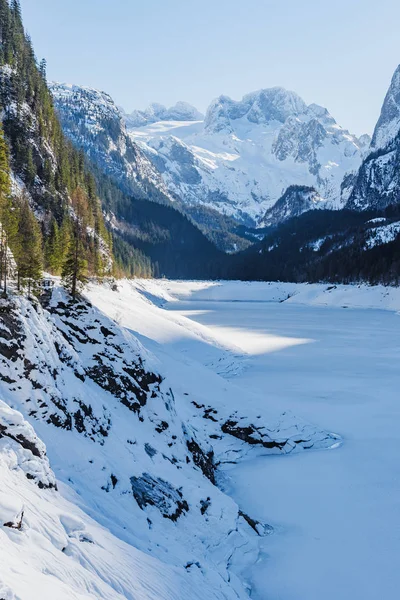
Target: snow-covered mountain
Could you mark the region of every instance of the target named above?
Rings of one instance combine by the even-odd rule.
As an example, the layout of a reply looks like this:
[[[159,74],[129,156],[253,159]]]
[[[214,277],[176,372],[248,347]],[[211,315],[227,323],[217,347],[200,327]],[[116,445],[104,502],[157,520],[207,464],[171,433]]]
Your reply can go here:
[[[276,203],[266,213],[263,219],[263,224],[268,226],[273,225],[277,225],[292,217],[299,216],[305,212],[326,206],[326,202],[321,197],[315,189],[305,186],[290,186]]]
[[[203,227],[210,215],[197,212],[203,208],[214,210],[249,226],[263,225],[265,215],[291,186],[305,186],[314,188],[322,201],[318,203],[304,203],[304,210],[317,207],[340,208],[349,197],[340,194],[344,174],[356,172],[369,141],[368,135],[358,139],[340,127],[326,109],[315,105],[307,106],[298,95],[280,88],[267,89],[247,95],[239,103],[223,95],[210,105],[205,118],[193,107],[182,102],[169,109],[155,103],[146,110],[125,115],[108,94],[88,88],[64,84],[52,84],[50,88],[65,132],[100,168],[117,181],[123,190],[147,198],[163,202],[174,202],[191,215],[194,209]],[[281,213],[278,206],[274,211],[274,223],[299,214],[299,203],[292,209],[285,195],[285,211]],[[224,240],[221,247],[228,249],[233,242]]]
[[[221,250],[230,252],[245,247],[248,242],[235,234],[236,222],[226,219],[216,211],[204,210],[198,205],[194,207],[187,207],[173,191],[169,190],[155,162],[151,161],[141,147],[128,134],[123,113],[108,94],[94,89],[68,84],[52,83],[50,87],[56,108],[65,133],[72,141],[76,147],[81,148],[92,162],[100,171],[111,177],[116,185],[129,197],[133,195],[137,199],[143,199],[169,205],[188,216],[190,221],[196,223],[201,231]],[[182,102],[167,110],[159,105],[152,105],[151,110],[152,119],[148,114],[147,120],[166,118],[204,119],[198,111],[189,105]],[[136,231],[141,225],[137,222],[132,222],[132,215],[129,210],[131,204],[130,199],[124,209],[121,202],[107,202],[105,209],[117,216],[118,222],[112,221],[119,231],[126,231],[128,221]],[[182,222],[182,215],[172,210],[170,214],[171,221]],[[152,232],[165,228],[165,224],[156,222]],[[142,232],[142,237],[147,238],[148,232]],[[155,215],[157,209],[147,211]],[[191,236],[196,238],[196,232]],[[109,196],[116,195],[109,192]]]
[[[291,185],[314,187],[328,208],[342,207],[341,184],[346,173],[357,171],[370,138],[366,135],[359,139],[338,125],[326,109],[315,104],[308,105],[296,94],[278,87],[248,94],[239,102],[222,95],[210,105],[204,121],[161,121],[143,126],[130,127],[131,136],[142,148],[161,173],[167,188],[189,205],[199,204],[214,208],[247,224],[259,224],[265,214]]]
[[[371,146],[372,150],[384,149],[396,138],[400,130],[400,64],[395,71],[390,85],[382,106],[381,113],[374,131]]]
[[[400,65],[394,74],[383,104],[380,116],[374,132],[369,153],[362,164],[356,178],[352,183],[347,207],[357,209],[382,209],[391,204],[396,204],[400,202],[400,111]]]
[[[125,122],[120,111],[110,96],[104,92],[85,87],[60,83],[51,83],[49,87],[65,133],[74,143],[78,147],[82,148],[90,159],[95,163],[108,175],[114,178],[127,193],[133,193],[139,197],[168,202],[173,200],[158,171],[140,148],[127,133]]]
[[[146,110],[135,110],[129,114],[124,112],[124,116],[127,123],[128,127],[139,127],[161,121],[196,121],[204,119],[204,115],[198,111],[195,107],[183,101],[179,101],[173,106],[168,108],[161,104],[157,103],[152,103]]]
[[[132,333],[136,322],[144,330],[204,345],[204,331],[168,315],[150,301],[152,289],[140,291],[140,284],[121,282],[116,285],[89,286],[88,297],[74,304],[57,284],[42,295],[41,303],[14,294],[0,304],[0,521],[0,595],[8,600],[34,600],[40,587],[51,598],[111,600],[141,598],[171,600],[195,599],[236,600],[249,597],[243,570],[258,559],[260,536],[268,535],[272,528],[248,515],[218,486],[218,465],[267,453],[282,454],[335,445],[337,438],[291,416],[259,411],[243,398],[243,392],[228,380],[235,357],[223,348],[210,346],[210,367],[185,361],[170,352],[164,357],[162,346],[154,345],[156,356],[143,347]],[[130,329],[119,326],[121,315]]]

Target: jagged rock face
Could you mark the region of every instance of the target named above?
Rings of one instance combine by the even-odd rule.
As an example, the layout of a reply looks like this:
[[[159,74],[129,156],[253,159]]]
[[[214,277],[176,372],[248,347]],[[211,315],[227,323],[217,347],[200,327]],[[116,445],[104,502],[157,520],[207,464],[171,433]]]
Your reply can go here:
[[[282,88],[272,88],[254,92],[244,96],[242,100],[237,102],[226,96],[221,96],[212,103],[207,112],[205,120],[205,128],[207,132],[212,133],[221,132],[225,126],[231,132],[233,132],[232,121],[247,117],[248,121],[257,124],[265,124],[275,121],[283,123],[291,116],[298,116],[304,113],[307,107],[301,98],[293,92],[290,92]]]
[[[394,74],[383,104],[379,118],[373,134],[371,145],[372,150],[377,150],[380,148],[384,148],[398,135],[400,128],[400,64]]]
[[[360,166],[367,139],[359,140],[338,125],[326,109],[314,104],[308,105],[295,93],[279,88],[271,88],[248,94],[240,101],[235,101],[226,96],[221,96],[210,105],[203,123],[158,123],[142,126],[130,126],[131,134],[159,169],[167,188],[190,206],[197,205],[211,207],[249,226],[260,225],[265,212],[272,207],[290,185],[314,187],[331,208],[340,208],[343,203],[341,199],[341,184],[345,173],[356,171]]]
[[[392,204],[397,204],[400,200],[400,176],[399,172],[400,156],[400,65],[395,72],[383,104],[380,116],[373,135],[369,154],[362,163],[348,199],[347,207],[358,210],[374,209],[381,210]]]
[[[310,210],[321,208],[325,208],[326,203],[314,188],[303,186],[290,186],[279,200],[275,204],[272,208],[268,210],[263,220],[263,225],[272,226],[282,223],[292,217],[296,217]]]
[[[189,512],[189,506],[182,493],[179,489],[175,489],[172,485],[160,478],[154,478],[146,472],[140,477],[132,477],[131,480],[133,494],[140,508],[143,509],[148,505],[157,507],[163,517],[175,521],[185,512]]]
[[[379,150],[370,154],[361,166],[352,191],[348,200],[347,207],[351,209],[362,210],[374,209],[379,210],[383,209],[392,204],[396,204],[400,202],[400,139],[395,139],[387,146],[385,150]]]
[[[129,127],[140,127],[149,124],[161,121],[196,121],[203,120],[204,116],[193,106],[185,102],[181,101],[168,109],[163,104],[153,103],[145,110],[136,110],[129,114],[125,113],[124,116]]]
[[[109,95],[103,92],[89,88],[66,84],[54,83],[49,85],[64,131],[74,144],[84,150],[88,157],[106,173],[114,178],[125,192],[134,194],[139,197],[168,202],[172,200],[156,168],[127,133],[125,123],[120,110]]]

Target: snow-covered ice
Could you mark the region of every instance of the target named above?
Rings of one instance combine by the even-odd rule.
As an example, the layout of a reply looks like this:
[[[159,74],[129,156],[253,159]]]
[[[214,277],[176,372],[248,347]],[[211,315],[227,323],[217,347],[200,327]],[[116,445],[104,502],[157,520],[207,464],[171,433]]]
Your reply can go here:
[[[398,562],[400,551],[400,482],[398,472],[400,457],[399,400],[400,378],[399,362],[400,356],[400,289],[363,286],[312,286],[289,284],[265,284],[164,282],[158,286],[175,301],[164,305],[167,310],[201,325],[220,338],[226,330],[226,346],[231,345],[233,331],[235,345],[245,350],[245,368],[236,372],[235,385],[254,392],[251,401],[274,408],[289,409],[324,429],[335,431],[343,437],[343,444],[336,449],[298,454],[285,457],[263,457],[225,468],[224,485],[245,510],[274,527],[276,533],[263,540],[264,557],[253,566],[250,577],[254,585],[252,597],[262,600],[375,600],[379,598],[397,599],[400,585]],[[259,352],[259,336],[302,341]],[[248,347],[252,334],[254,338],[254,352]],[[185,344],[186,354],[191,355],[190,345]]]
[[[0,597],[9,600],[36,600],[39,587],[43,598],[79,598],[147,600],[245,599],[247,590],[255,600],[369,600],[397,598],[400,581],[397,566],[400,544],[399,421],[400,289],[383,287],[227,282],[138,281],[88,286],[86,293],[93,306],[66,313],[63,292],[55,287],[49,313],[20,299],[21,325],[16,324],[13,311],[0,332],[5,356],[12,345],[10,333],[14,327],[19,345],[25,343],[27,363],[13,362],[2,372],[0,414]],[[160,374],[163,380],[140,409],[128,410],[125,398],[113,397],[109,391],[126,372],[129,361],[140,374],[140,367]],[[162,516],[154,505],[140,507],[141,495],[131,496],[134,480],[143,486],[150,479],[164,489],[164,510],[180,503],[184,514],[175,522]],[[186,446],[192,435],[204,449],[213,444],[219,490],[193,465]],[[55,428],[48,417],[57,414],[55,400],[74,416],[77,401],[83,398],[87,415],[71,430]],[[112,365],[106,380],[89,378],[100,355]],[[22,530],[1,526],[5,522],[17,523],[25,509]],[[257,522],[258,538],[242,514]],[[44,404],[40,400],[50,388],[54,369],[58,372]],[[98,424],[109,427],[107,436],[99,435]],[[14,382],[19,376],[23,392],[18,393]],[[40,369],[34,366],[35,354],[40,358]],[[168,429],[158,426],[168,419]],[[59,353],[63,335],[65,350]],[[26,341],[19,334],[22,326]]]

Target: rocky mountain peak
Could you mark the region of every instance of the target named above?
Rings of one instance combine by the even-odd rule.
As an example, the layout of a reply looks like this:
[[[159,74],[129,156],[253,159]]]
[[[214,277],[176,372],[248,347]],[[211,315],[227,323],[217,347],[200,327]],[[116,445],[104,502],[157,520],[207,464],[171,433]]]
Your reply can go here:
[[[392,78],[390,86],[387,93],[382,107],[380,116],[374,131],[371,146],[373,150],[384,148],[396,137],[400,130],[400,64],[396,70]]]
[[[205,122],[205,129],[209,132],[229,131],[231,128],[231,122],[244,117],[251,123],[258,124],[265,124],[275,121],[284,123],[288,117],[300,115],[306,112],[307,107],[303,100],[295,93],[280,87],[263,89],[247,94],[239,101],[234,101],[229,96],[222,95],[212,102],[207,112]]]
[[[290,116],[298,116],[304,113],[307,107],[303,100],[294,92],[285,89],[280,87],[273,87],[275,88],[263,89],[245,96],[243,100],[250,105],[247,116],[248,120],[257,124],[263,123],[267,123],[274,120],[283,123]]]
[[[373,209],[380,210],[399,202],[400,186],[399,164],[400,156],[400,144],[399,140],[400,124],[400,64],[394,74],[383,104],[380,116],[375,128],[371,144],[364,147],[364,159],[348,195],[347,208],[362,210]],[[368,139],[363,136],[363,143],[367,144]]]
[[[109,95],[95,89],[70,84],[52,83],[49,87],[65,133],[75,145],[83,149],[91,160],[103,169],[106,174],[118,180],[123,191],[129,194],[134,193],[137,197],[168,202],[172,199],[163,182],[160,174],[138,145],[129,137],[125,120],[121,111]],[[153,113],[158,110],[161,105],[153,104],[152,109]]]
[[[293,185],[288,187],[280,199],[266,213],[261,224],[268,226],[275,226],[282,223],[290,218],[299,216],[305,212],[321,208],[326,208],[326,202],[318,193],[315,188],[306,186]]]
[[[116,119],[123,125],[122,116],[110,95],[105,92],[93,88],[71,84],[58,82],[50,82],[49,87],[56,104],[66,103],[70,103],[76,106],[81,106],[87,108],[87,126],[90,127],[92,123],[97,123],[100,114],[104,117]]]

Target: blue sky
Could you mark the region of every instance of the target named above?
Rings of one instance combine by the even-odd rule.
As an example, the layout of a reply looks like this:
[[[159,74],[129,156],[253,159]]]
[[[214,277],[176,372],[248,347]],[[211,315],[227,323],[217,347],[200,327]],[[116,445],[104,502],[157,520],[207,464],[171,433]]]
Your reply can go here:
[[[95,87],[108,92],[128,111],[146,107],[152,100],[169,105],[183,99],[204,110],[213,98],[223,93],[237,99],[252,90],[279,85],[295,91],[308,103],[315,102],[327,107],[339,123],[357,134],[372,131],[392,75],[400,60],[400,2],[396,0],[280,0],[73,0],[21,0],[25,25],[31,35],[38,58],[47,58],[49,79]]]

